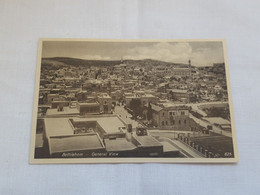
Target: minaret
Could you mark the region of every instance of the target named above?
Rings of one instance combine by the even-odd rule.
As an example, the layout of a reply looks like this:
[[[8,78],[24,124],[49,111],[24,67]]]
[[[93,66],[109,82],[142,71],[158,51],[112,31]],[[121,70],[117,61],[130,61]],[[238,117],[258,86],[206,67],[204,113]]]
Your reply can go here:
[[[191,77],[191,62],[190,58],[188,62],[189,66],[189,74]]]

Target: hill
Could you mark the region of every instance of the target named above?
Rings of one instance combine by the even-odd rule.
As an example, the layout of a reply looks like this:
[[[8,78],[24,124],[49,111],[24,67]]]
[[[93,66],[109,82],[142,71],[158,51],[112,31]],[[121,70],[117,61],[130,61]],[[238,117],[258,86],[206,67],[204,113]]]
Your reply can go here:
[[[88,67],[93,66],[113,66],[121,63],[121,61],[119,60],[88,60],[75,58],[63,57],[55,57],[51,58],[42,58],[42,66],[47,65],[61,65],[80,66],[84,66]],[[142,66],[147,65],[156,66],[160,65],[167,66],[184,67],[188,67],[188,65],[186,64],[175,63],[167,62],[156,60],[151,59],[135,60],[127,60],[128,59],[124,60],[124,62],[130,65],[137,65]]]

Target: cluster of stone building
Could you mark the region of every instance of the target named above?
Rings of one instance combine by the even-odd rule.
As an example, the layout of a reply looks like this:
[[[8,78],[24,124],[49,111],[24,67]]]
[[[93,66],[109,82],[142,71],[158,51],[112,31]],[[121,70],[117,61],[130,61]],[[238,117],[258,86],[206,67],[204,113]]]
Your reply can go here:
[[[114,108],[119,101],[129,107],[130,103],[133,99],[140,99],[143,112],[142,117],[147,121],[147,113],[149,109],[152,113],[151,125],[157,127],[165,129],[172,129],[189,130],[191,125],[195,124],[193,120],[189,118],[189,107],[183,105],[178,107],[178,103],[186,104],[192,102],[199,102],[215,100],[218,94],[222,101],[227,100],[227,94],[224,64],[215,64],[211,67],[206,67],[196,68],[191,65],[191,61],[186,65],[179,65],[171,66],[163,64],[158,64],[155,67],[148,63],[140,65],[134,63],[123,63],[109,67],[97,67],[93,66],[88,68],[63,65],[54,69],[47,67],[42,67],[39,94],[39,114],[49,116],[63,113],[66,114],[78,114],[82,115],[89,114],[104,114],[112,113]]]
[[[122,100],[124,96],[130,93],[135,95],[134,91],[142,91],[146,94],[150,94],[161,99],[167,99],[176,102],[180,102],[187,103],[191,102],[216,101],[223,101],[227,100],[227,94],[225,72],[225,64],[215,64],[210,67],[201,67],[199,68],[191,66],[191,64],[187,65],[170,66],[165,64],[154,66],[150,64],[144,64],[140,65],[128,62],[108,67],[97,67],[93,66],[88,68],[68,66],[65,65],[60,68],[55,70],[42,67],[42,72],[40,84],[40,95],[39,102],[43,104],[49,103],[51,97],[46,97],[50,94],[58,94],[65,99],[76,100],[84,100],[84,96],[96,96],[96,93],[108,93],[114,101]]]
[[[42,142],[39,148],[48,147],[48,154],[53,157],[71,157],[72,154],[78,157],[96,155],[95,157],[100,157],[111,154],[123,156],[161,156],[165,155],[181,157],[182,156],[177,149],[173,147],[164,152],[164,145],[145,132],[146,130],[141,128],[133,134],[132,129],[113,112],[117,104],[124,105],[127,110],[133,100],[139,100],[142,111],[139,122],[148,127],[166,130],[194,131],[203,129],[203,133],[208,134],[208,129],[204,127],[196,121],[190,115],[191,107],[186,104],[192,102],[198,102],[223,101],[227,100],[227,94],[224,64],[216,64],[212,67],[206,67],[198,68],[192,67],[190,60],[188,65],[179,65],[171,66],[159,63],[155,66],[151,65],[150,62],[144,62],[140,65],[135,62],[128,62],[117,65],[106,67],[95,66],[87,67],[81,66],[77,67],[64,64],[57,66],[42,66],[39,93],[39,99],[38,114],[39,120],[43,120],[43,139],[39,138],[38,142]],[[71,142],[69,146],[63,143]],[[83,143],[91,143],[88,145]]]
[[[177,157],[184,157],[178,149],[173,146],[167,146],[167,150],[165,150],[165,143],[157,140],[155,138],[148,134],[146,128],[140,127],[136,128],[134,132],[130,124],[126,124],[117,116],[113,114],[107,115],[88,115],[88,117],[83,117],[74,113],[71,116],[58,113],[56,115],[48,116],[42,118],[38,118],[37,124],[38,132],[41,128],[41,132],[37,134],[36,139],[35,158],[76,158],[107,157],[162,157],[166,156]]]

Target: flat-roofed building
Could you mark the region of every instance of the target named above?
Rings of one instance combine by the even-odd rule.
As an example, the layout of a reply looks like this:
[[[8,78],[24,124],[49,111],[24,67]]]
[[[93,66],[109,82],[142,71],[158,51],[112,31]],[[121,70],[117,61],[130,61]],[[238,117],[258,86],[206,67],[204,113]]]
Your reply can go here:
[[[151,157],[162,156],[163,152],[163,145],[154,138],[152,136],[148,135],[141,135],[133,134],[132,137],[132,141],[138,148],[138,156],[149,156]]]
[[[151,94],[143,94],[141,97],[141,102],[143,106],[149,103],[156,103],[158,100],[158,98]]]
[[[77,132],[78,128],[74,126],[69,117],[62,118],[44,118],[44,137],[45,147],[49,152],[50,157],[78,157],[83,157],[90,156],[90,152],[105,152],[105,148],[98,134],[93,131],[90,133],[86,133],[86,132],[78,134]]]
[[[109,152],[108,156],[113,157],[134,157],[137,152],[137,146],[133,144],[133,143],[129,141],[125,138],[114,138],[110,139],[106,138],[105,140],[104,138],[104,144],[106,148],[106,151]]]
[[[100,104],[97,102],[77,102],[77,105],[76,106],[80,114],[80,115],[93,114],[100,114]]]
[[[186,76],[191,76],[191,72],[190,68],[179,68],[175,67],[177,68],[173,68],[171,72],[172,75],[177,76],[183,77]]]
[[[51,104],[51,103],[54,99],[58,99],[59,98],[59,94],[48,94],[47,97],[47,103],[50,104]]]
[[[151,112],[152,118],[152,125],[153,125],[161,129],[185,130],[190,130],[190,128],[189,121],[190,123],[189,114],[189,108],[186,106],[180,105],[176,105],[170,102],[155,105],[157,104],[151,104],[146,106],[148,116],[148,112]]]
[[[112,105],[112,98],[107,94],[105,93],[98,96],[98,101],[100,105],[100,112],[105,113],[111,113]]]
[[[106,152],[103,145],[103,141],[106,139],[119,139],[121,144],[126,139],[125,132],[122,130],[127,128],[124,123],[116,116],[110,116],[112,117],[105,116],[107,117],[90,117],[86,118],[76,117],[69,117],[47,118],[44,119],[44,136],[47,144],[46,147],[48,149],[51,156],[59,156],[68,157],[75,154],[61,154],[65,152],[69,153],[74,152],[80,153],[79,155],[84,156],[88,155],[91,151],[95,152],[99,152],[101,151]],[[84,137],[75,137],[78,135],[82,135]],[[77,153],[75,157],[80,157]],[[102,142],[100,146],[99,142]],[[127,144],[131,146],[131,143]],[[86,142],[85,144],[84,139]]]
[[[217,127],[221,129],[222,130],[231,131],[231,122],[221,117],[203,117],[203,121],[204,120]]]
[[[74,133],[74,128],[70,121],[68,117],[63,117],[61,118],[45,118],[44,121],[44,126],[46,137],[48,138],[52,136],[58,136],[73,135]]]
[[[108,138],[121,137],[125,137],[125,134],[123,130],[127,129],[126,128],[126,126],[117,116],[113,115],[112,116],[108,116],[104,117],[100,116],[101,117],[91,117],[85,118],[77,117],[73,117],[70,121],[73,126],[77,128],[84,128],[87,130],[93,130],[93,131],[98,133],[101,138]]]
[[[51,108],[56,108],[60,107],[61,108],[62,107],[69,106],[70,102],[68,101],[56,100],[55,102],[55,100],[51,102]]]
[[[99,138],[97,134],[93,133],[95,134],[82,134],[66,136],[52,137],[49,138],[49,149],[51,157],[76,158],[91,157],[91,153],[95,152],[96,153],[105,153],[106,151],[104,146],[102,142]]]
[[[130,102],[134,99],[139,99],[141,103],[142,107],[143,106],[149,103],[156,103],[158,100],[158,98],[151,94],[142,93],[144,94],[142,94],[139,93],[135,94],[131,96],[126,96],[125,99],[127,108],[128,107],[130,106]]]
[[[75,116],[80,114],[77,108],[65,107],[60,107],[56,108],[51,108],[47,109],[46,116],[50,117],[61,116]]]
[[[125,137],[125,133],[122,131],[127,128],[126,127],[126,126],[118,117],[114,116],[115,117],[105,117],[101,118],[101,117],[97,119],[97,131],[99,134],[101,138],[118,137],[118,138],[123,137]]]
[[[173,101],[178,101],[186,103],[189,103],[190,99],[189,101],[190,97],[187,90],[177,89],[170,89],[168,90],[167,90],[169,94],[169,95]]]
[[[147,133],[146,129],[142,127],[137,128],[136,132],[128,133],[130,137],[126,137],[126,125],[116,116],[96,117],[92,116],[87,118],[79,117],[61,117],[43,118],[44,122],[42,126],[43,130],[43,142],[38,141],[35,151],[39,150],[39,147],[43,149],[42,151],[48,151],[48,154],[41,157],[41,153],[37,152],[37,158],[44,158],[48,157],[57,158],[76,158],[99,157],[157,157],[165,155],[173,155],[173,149],[168,147],[164,149],[164,145]]]
[[[174,146],[169,142],[165,141],[160,141],[160,142],[163,146],[163,156],[168,157],[166,156],[173,157],[171,156],[181,157],[180,150]]]

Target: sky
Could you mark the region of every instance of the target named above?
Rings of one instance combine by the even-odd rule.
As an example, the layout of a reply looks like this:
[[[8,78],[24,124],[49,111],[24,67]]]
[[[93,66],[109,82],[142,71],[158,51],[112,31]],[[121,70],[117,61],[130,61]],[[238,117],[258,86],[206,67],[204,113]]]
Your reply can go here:
[[[209,66],[214,64],[212,63],[223,63],[224,61],[223,46],[221,41],[199,41],[191,42],[193,41],[181,42],[142,42],[102,41],[43,41],[42,57],[68,57],[84,59],[95,60],[120,60],[121,58],[126,59],[132,59],[136,60],[141,59],[152,59],[164,61],[169,62],[179,63],[183,63],[187,64],[189,59],[191,60],[191,64],[195,66]]]

